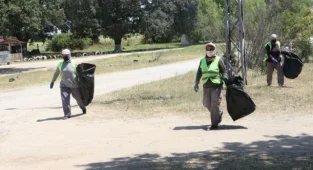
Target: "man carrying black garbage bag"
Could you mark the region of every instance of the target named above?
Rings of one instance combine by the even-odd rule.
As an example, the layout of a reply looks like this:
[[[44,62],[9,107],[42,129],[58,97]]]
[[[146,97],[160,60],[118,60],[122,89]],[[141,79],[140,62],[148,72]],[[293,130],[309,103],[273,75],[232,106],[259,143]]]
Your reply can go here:
[[[211,117],[211,126],[207,128],[211,130],[217,129],[219,124],[221,123],[222,119],[223,112],[222,112],[220,107],[222,96],[223,80],[227,82],[227,75],[224,63],[220,57],[216,56],[216,46],[212,43],[208,43],[206,46],[206,55],[202,58],[197,72],[195,85],[194,89],[196,93],[199,89],[199,82],[202,77],[203,89],[203,105],[210,111]]]
[[[272,85],[272,78],[274,70],[275,68],[277,71],[277,80],[280,87],[283,87],[284,85],[284,77],[283,70],[281,62],[281,48],[280,43],[276,34],[272,34],[270,37],[270,41],[265,45],[266,53],[264,60],[265,63],[266,61],[267,69],[267,85],[270,86]]]
[[[53,77],[50,85],[50,89],[54,88],[54,83],[59,76],[60,74],[61,78],[60,87],[60,92],[61,96],[64,115],[64,120],[71,118],[71,106],[70,101],[71,93],[75,100],[76,100],[78,105],[82,110],[83,114],[86,114],[86,107],[83,102],[82,99],[81,95],[80,86],[78,80],[77,70],[76,69],[77,65],[72,61],[71,54],[70,50],[66,49],[62,50],[63,61],[59,62]]]

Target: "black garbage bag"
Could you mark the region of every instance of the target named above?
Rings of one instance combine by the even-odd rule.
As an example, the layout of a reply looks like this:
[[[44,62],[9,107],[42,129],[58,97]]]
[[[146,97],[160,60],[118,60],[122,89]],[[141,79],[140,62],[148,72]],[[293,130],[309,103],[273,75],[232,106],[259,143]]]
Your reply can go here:
[[[87,106],[92,102],[94,95],[94,74],[96,69],[96,65],[86,63],[82,63],[77,66],[77,71],[79,80],[81,95],[82,100],[85,105],[86,106]]]
[[[284,74],[286,78],[293,79],[297,78],[300,74],[302,72],[303,62],[300,57],[299,58],[296,54],[287,52],[282,52],[283,56],[284,56],[283,71]]]
[[[255,111],[256,107],[256,106],[253,101],[250,97],[244,90],[244,83],[242,78],[240,77],[232,77],[231,80],[226,83],[227,87],[226,95],[227,109],[227,110],[233,121],[235,121],[248,115],[249,115]]]

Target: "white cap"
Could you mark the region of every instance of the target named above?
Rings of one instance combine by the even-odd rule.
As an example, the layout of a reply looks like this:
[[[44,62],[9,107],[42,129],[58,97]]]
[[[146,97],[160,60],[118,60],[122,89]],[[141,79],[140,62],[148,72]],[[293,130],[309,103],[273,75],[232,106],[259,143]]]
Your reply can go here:
[[[62,49],[62,54],[66,55],[70,55],[71,53],[72,52],[68,49],[64,49],[63,51]]]
[[[214,46],[212,47],[216,48],[215,44],[211,42],[209,43],[208,44],[207,42],[206,47],[209,46]]]
[[[270,40],[277,39],[277,35],[276,34],[272,34],[270,37]]]

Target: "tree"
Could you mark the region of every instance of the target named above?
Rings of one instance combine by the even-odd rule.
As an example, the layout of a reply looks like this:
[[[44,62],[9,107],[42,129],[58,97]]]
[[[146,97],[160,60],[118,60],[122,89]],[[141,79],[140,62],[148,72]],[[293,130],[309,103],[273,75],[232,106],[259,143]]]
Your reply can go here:
[[[172,0],[164,0],[162,1],[152,1],[146,4],[145,6],[141,24],[140,32],[145,36],[146,41],[150,40],[153,42],[161,43],[170,42],[172,39],[174,34],[173,24],[174,26],[174,13],[176,9],[176,6],[170,1]]]
[[[3,27],[2,31],[7,35],[14,36],[23,41],[27,42],[30,40],[35,40],[37,39],[44,40],[46,37],[45,31],[47,31],[47,25],[51,25],[56,26],[60,25],[63,20],[64,15],[63,10],[60,5],[62,0],[30,0],[8,1],[2,0],[1,4],[1,11],[4,10],[5,12],[5,17],[1,20],[4,20]]]
[[[194,32],[193,33],[193,39],[196,41],[203,40],[208,41],[206,40],[213,41],[217,41],[217,39],[221,39],[225,38],[223,37],[222,36],[224,32],[223,28],[224,22],[224,16],[223,9],[219,7],[217,3],[214,2],[214,0],[201,0],[199,1],[198,10],[198,20],[196,28]]]
[[[99,24],[101,28],[101,33],[105,36],[112,38],[115,42],[115,51],[122,51],[121,44],[122,38],[127,34],[131,33],[135,33],[139,32],[140,23],[143,12],[143,3],[139,0],[99,0],[96,8],[97,12],[97,17]]]
[[[172,0],[172,1],[176,7],[176,10],[174,14],[174,30],[177,34],[178,35],[186,34],[187,37],[192,40],[192,33],[195,28],[196,28],[197,24],[198,8],[199,0],[183,0],[175,1],[177,0]]]
[[[98,20],[98,18],[96,18],[97,10],[96,12],[97,1],[95,0],[65,0],[63,5],[67,21],[63,27],[67,27],[68,26],[71,33],[80,38],[84,38],[89,37],[90,39],[91,37],[94,42],[98,42],[99,40],[98,38],[100,34],[100,28]]]

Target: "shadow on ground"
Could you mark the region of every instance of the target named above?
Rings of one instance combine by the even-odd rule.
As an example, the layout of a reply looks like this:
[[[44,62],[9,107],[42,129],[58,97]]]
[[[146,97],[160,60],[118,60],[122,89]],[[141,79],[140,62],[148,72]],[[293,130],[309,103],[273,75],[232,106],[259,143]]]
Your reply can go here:
[[[203,125],[201,126],[182,126],[176,127],[172,130],[207,130],[207,129],[209,125]],[[235,125],[221,125],[217,127],[219,128],[214,131],[225,130],[233,130],[248,129],[247,127]]]
[[[12,67],[14,68],[0,68],[0,75],[6,75],[20,73],[33,70],[45,68],[46,67],[34,68],[18,68]]]
[[[54,117],[50,118],[42,119],[37,120],[37,122],[41,122],[52,121],[63,120],[63,117]],[[72,115],[70,119],[71,119],[85,115],[83,114],[78,114],[76,115]]]
[[[296,137],[288,136],[279,136],[267,137],[271,139],[264,141],[257,141],[249,144],[239,143],[224,143],[224,148],[225,152],[211,152],[207,151],[187,153],[174,153],[169,157],[163,157],[157,154],[152,154],[132,155],[129,157],[124,157],[112,159],[112,161],[104,162],[94,162],[84,165],[78,165],[76,166],[88,170],[183,170],[181,169],[192,170],[217,169],[226,170],[230,169],[235,170],[257,170],[266,169],[289,170],[294,169],[313,170],[313,137],[304,134]]]

